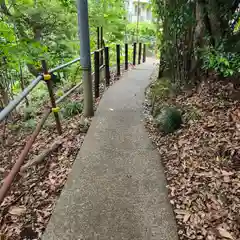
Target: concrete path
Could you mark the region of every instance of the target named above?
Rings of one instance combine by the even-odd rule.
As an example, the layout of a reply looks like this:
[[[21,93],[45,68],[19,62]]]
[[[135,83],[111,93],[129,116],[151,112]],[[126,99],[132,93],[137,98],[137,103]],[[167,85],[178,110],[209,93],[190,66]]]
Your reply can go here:
[[[144,127],[142,104],[144,100],[144,92],[155,66],[153,59],[147,59],[147,62],[128,72],[104,94],[81,149],[74,164],[73,169],[65,186],[43,238],[45,240],[172,240],[178,239],[176,227],[171,207],[168,200],[164,172],[157,150],[153,146]]]

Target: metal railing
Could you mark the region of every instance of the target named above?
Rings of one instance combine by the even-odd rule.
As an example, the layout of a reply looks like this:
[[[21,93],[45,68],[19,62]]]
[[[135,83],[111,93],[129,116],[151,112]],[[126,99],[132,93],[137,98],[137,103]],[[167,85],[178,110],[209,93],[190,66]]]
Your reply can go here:
[[[5,179],[0,189],[0,204],[1,204],[9,189],[13,181],[16,176],[20,171],[24,161],[28,154],[33,144],[52,111],[55,117],[57,130],[60,136],[62,132],[60,120],[58,113],[58,109],[57,105],[61,102],[78,88],[82,85],[82,81],[70,89],[64,94],[62,96],[55,100],[55,97],[52,85],[53,85],[51,77],[51,74],[55,72],[70,66],[80,61],[80,57],[61,65],[49,70],[47,69],[47,65],[45,61],[42,61],[43,73],[33,80],[30,85],[26,88],[0,112],[0,122],[4,120],[36,87],[41,81],[45,81],[47,86],[50,98],[51,106],[47,108],[42,117],[31,136],[25,145],[23,150]],[[90,53],[94,56],[94,71],[91,76],[94,76],[94,90],[95,98],[99,97],[100,74],[101,70],[105,69],[105,84],[107,88],[110,84],[110,77],[109,47],[104,47]],[[116,44],[116,51],[117,75],[119,77],[121,73],[120,63],[121,49],[119,44]],[[145,62],[146,58],[146,47],[144,44],[143,52],[139,44],[138,64],[140,64],[142,56],[142,61]],[[124,60],[125,70],[127,70],[129,65],[128,56],[128,44],[125,44],[125,56]],[[136,49],[137,45],[135,42],[133,45],[133,65],[137,64],[136,63]]]

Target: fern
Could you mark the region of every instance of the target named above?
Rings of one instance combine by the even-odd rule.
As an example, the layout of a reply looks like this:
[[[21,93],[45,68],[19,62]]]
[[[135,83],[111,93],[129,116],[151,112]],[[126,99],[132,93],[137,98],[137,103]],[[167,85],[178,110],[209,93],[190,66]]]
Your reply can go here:
[[[67,118],[70,117],[74,116],[82,112],[83,108],[83,107],[82,103],[78,102],[69,102],[65,105],[63,113],[63,116]]]

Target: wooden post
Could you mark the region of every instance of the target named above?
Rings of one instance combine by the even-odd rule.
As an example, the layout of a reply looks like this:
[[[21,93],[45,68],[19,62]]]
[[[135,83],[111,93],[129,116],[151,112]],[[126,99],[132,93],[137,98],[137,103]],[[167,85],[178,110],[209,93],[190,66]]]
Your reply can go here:
[[[94,90],[95,94],[95,99],[99,97],[99,90],[100,74],[100,70],[99,55],[99,51],[95,51],[94,54],[94,69],[95,75],[94,73],[95,79],[95,83],[94,87],[95,86]]]
[[[110,84],[110,76],[109,61],[109,48],[107,47],[104,48],[105,54],[105,74],[106,82],[106,86],[109,86]]]
[[[126,42],[125,47],[125,70],[128,70],[128,45]]]
[[[137,44],[136,41],[133,45],[133,64],[135,67],[136,63],[136,50]]]
[[[50,79],[46,80],[46,82],[49,94],[52,107],[52,111],[53,111],[56,123],[56,127],[59,135],[63,134],[62,133],[62,130],[60,122],[60,120],[56,105],[55,98],[52,85],[53,85],[52,83],[51,76]],[[44,60],[42,60],[42,66],[44,74],[45,75],[49,75],[46,61]],[[53,110],[57,109],[56,110],[56,111]]]
[[[139,47],[138,51],[139,49],[138,56],[138,64],[142,63],[141,62],[141,58],[142,48],[142,43],[139,43]]]
[[[117,44],[116,47],[116,52],[117,60],[116,58],[117,62],[117,76],[120,76],[121,72],[120,71],[120,44]]]
[[[146,60],[146,44],[144,44],[143,47],[143,62],[147,61]]]

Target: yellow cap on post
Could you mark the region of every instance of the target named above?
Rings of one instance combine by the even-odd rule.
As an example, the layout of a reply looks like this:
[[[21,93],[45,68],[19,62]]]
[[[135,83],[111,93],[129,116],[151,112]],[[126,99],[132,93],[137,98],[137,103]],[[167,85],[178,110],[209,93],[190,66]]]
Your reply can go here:
[[[49,74],[44,74],[43,77],[45,81],[51,80],[51,75]]]
[[[60,111],[60,107],[55,107],[57,108],[52,108],[52,112],[57,113]]]

